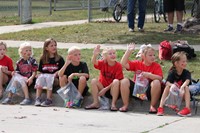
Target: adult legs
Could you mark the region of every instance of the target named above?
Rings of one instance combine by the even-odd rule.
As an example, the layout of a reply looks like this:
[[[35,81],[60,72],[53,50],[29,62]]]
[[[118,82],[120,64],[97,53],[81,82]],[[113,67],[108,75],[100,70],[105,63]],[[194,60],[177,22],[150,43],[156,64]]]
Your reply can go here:
[[[146,8],[147,0],[138,0],[138,4],[139,8],[138,6],[139,10],[138,23],[138,28],[143,29],[144,24],[145,20]]]
[[[127,13],[128,27],[132,29],[134,29],[135,14],[135,8],[136,0],[128,0],[127,7]]]

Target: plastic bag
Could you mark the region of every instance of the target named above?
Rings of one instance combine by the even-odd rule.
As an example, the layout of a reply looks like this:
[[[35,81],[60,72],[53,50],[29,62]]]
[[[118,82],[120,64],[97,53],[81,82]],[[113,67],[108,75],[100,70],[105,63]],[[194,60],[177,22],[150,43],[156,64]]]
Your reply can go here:
[[[142,76],[141,71],[137,71],[136,74],[136,79],[133,92],[132,95],[139,98],[139,99],[144,100],[148,100],[146,95],[146,91],[148,87],[149,81],[148,79]]]
[[[54,81],[55,77],[54,79],[54,74],[40,74],[37,79],[35,84],[35,88],[40,89],[38,88],[42,89],[45,89],[52,90]]]
[[[64,106],[69,108],[72,107],[73,103],[78,103],[76,102],[84,98],[82,96],[80,93],[77,89],[75,85],[71,82],[69,82],[66,86],[61,88],[58,90],[57,91],[57,92],[64,101]]]
[[[183,96],[183,94],[182,96],[183,92],[181,92],[179,86],[175,84],[173,84],[170,88],[169,94],[166,98],[165,101],[165,105],[171,108],[175,109],[175,108],[179,109],[181,105]]]
[[[10,92],[14,94],[16,94],[22,96],[23,96],[23,93],[22,88],[26,86],[27,84],[26,85],[27,77],[21,76],[20,74],[16,73],[12,76],[12,77],[8,85],[7,84],[6,92]]]
[[[102,96],[100,97],[99,98],[100,104],[100,108],[98,109],[102,110],[106,110],[110,109],[109,99],[107,97],[103,96]]]
[[[195,95],[200,94],[200,83],[193,83],[195,84],[189,85],[189,89],[192,95]]]

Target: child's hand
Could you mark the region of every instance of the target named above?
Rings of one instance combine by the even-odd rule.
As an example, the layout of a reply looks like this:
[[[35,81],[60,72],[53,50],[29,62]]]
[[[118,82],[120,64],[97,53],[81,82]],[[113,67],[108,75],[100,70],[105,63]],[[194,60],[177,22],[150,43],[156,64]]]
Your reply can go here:
[[[103,88],[98,94],[98,96],[104,96],[107,90],[105,89],[107,88]]]
[[[93,53],[95,55],[99,55],[100,53],[100,45],[98,45],[94,48]]]
[[[11,75],[14,76],[15,75],[15,71],[12,71]]]
[[[72,55],[67,55],[66,59],[66,63],[69,63],[70,64],[72,60]]]
[[[33,83],[33,79],[31,78],[30,77],[27,81],[27,85],[29,86]]]
[[[135,48],[135,43],[131,43],[127,45],[127,50],[129,51],[133,51]]]
[[[73,77],[74,77],[73,73],[69,76],[68,77],[68,82],[72,82]]]
[[[2,66],[1,68],[2,72],[7,73],[8,71],[8,67],[6,66]]]

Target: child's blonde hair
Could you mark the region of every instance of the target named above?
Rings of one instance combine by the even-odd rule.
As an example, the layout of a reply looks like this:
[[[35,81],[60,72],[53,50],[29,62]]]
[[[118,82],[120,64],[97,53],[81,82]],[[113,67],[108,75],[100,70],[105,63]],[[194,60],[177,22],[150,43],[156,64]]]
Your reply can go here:
[[[104,60],[105,59],[108,53],[108,51],[112,50],[117,51],[112,47],[105,47],[102,52],[102,56]]]
[[[6,43],[1,41],[0,44],[1,45],[3,45],[7,51],[7,44]]]
[[[149,51],[155,51],[155,49],[154,48],[150,46],[146,46],[142,51],[142,53],[145,57],[147,53]]]
[[[80,48],[76,46],[73,46],[68,49],[68,54],[71,54],[75,51],[80,51]]]
[[[21,44],[20,45],[20,46],[18,50],[18,52],[21,58],[22,56],[23,58],[22,53],[23,49],[27,47],[30,47],[32,52],[31,56],[33,56],[33,49],[31,45],[29,44],[31,43],[25,42]]]

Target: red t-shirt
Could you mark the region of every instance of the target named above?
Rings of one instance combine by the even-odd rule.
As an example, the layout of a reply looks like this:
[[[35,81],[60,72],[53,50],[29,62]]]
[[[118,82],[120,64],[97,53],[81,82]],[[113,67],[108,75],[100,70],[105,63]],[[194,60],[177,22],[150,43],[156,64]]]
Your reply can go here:
[[[14,71],[13,62],[11,58],[5,55],[4,56],[0,61],[0,65],[5,66],[7,66],[9,71]]]
[[[131,68],[126,70],[130,71],[134,71],[135,72],[139,70],[143,72],[149,72],[153,74],[158,75],[162,77],[163,77],[163,75],[161,67],[158,63],[154,62],[149,66],[144,65],[144,64],[143,62],[138,60],[133,60],[135,61],[128,61],[130,67]],[[135,76],[134,74],[133,80],[135,83]]]
[[[102,84],[105,87],[109,85],[113,82],[114,79],[119,79],[119,80],[123,79],[123,75],[122,66],[119,62],[115,62],[117,63],[113,66],[109,66],[108,63],[103,60],[99,60],[98,63],[98,65],[94,65],[95,68],[99,70],[100,70],[99,80]]]

